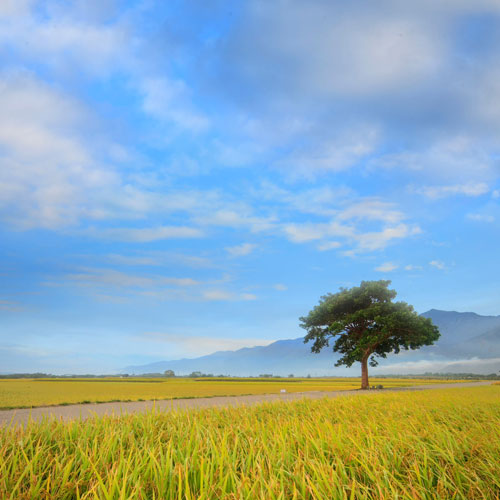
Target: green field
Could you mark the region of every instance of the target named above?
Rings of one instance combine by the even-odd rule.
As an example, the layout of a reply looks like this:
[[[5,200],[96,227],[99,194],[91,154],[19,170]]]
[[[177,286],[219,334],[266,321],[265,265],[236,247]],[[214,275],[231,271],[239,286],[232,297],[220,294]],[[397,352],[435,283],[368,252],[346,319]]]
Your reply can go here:
[[[291,403],[264,404],[252,407],[182,411],[99,418],[68,423],[50,421],[0,429],[0,499],[264,499],[467,499],[500,499],[500,385],[486,387],[395,393],[378,393],[335,399],[307,400]]]
[[[41,406],[96,402],[150,400],[252,394],[279,393],[281,389],[292,392],[346,390],[359,388],[360,382],[359,378],[305,379],[296,378],[288,379],[202,379],[180,378],[166,379],[122,378],[104,378],[86,379],[55,378],[51,379],[0,379],[0,409],[25,408]],[[444,382],[442,380],[402,379],[379,379],[373,378],[371,384],[381,384],[385,387],[400,387]],[[449,383],[459,382],[455,379]]]

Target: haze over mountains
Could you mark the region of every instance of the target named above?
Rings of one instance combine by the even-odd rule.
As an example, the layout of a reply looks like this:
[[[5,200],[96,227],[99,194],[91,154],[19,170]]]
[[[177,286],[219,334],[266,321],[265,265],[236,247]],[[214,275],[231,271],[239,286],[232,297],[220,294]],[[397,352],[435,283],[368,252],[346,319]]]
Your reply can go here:
[[[466,372],[486,374],[500,371],[500,316],[483,316],[469,312],[464,313],[431,309],[421,315],[431,319],[439,327],[441,334],[439,341],[433,346],[426,346],[416,351],[403,351],[397,355],[390,355],[385,359],[380,359],[378,367],[370,369],[371,373],[402,374],[433,372],[459,373]],[[184,375],[196,371],[207,373],[242,376],[249,375],[253,376],[265,373],[285,376],[292,373],[297,376],[322,376],[329,375],[340,376],[359,375],[358,363],[349,368],[333,366],[339,356],[330,349],[325,349],[319,354],[310,353],[310,345],[304,344],[302,338],[287,340],[280,340],[266,346],[239,349],[235,351],[221,351],[198,358],[163,361],[140,366],[129,366],[124,369],[125,373],[138,374],[162,372],[168,369],[174,370],[177,375]]]

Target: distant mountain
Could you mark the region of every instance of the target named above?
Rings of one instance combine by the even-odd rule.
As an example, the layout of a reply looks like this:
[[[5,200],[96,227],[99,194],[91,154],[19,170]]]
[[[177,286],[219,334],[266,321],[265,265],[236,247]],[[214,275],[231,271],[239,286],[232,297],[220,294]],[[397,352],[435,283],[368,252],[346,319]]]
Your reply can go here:
[[[416,351],[403,351],[397,355],[389,355],[387,359],[380,361],[380,365],[375,371],[382,373],[421,373],[426,371],[491,373],[500,369],[500,316],[482,316],[475,313],[464,313],[432,309],[422,314],[433,321],[440,329],[441,337],[435,345],[424,347]],[[240,349],[236,351],[221,351],[198,358],[163,361],[145,365],[125,367],[124,372],[132,374],[155,373],[171,369],[177,374],[184,375],[196,371],[207,373],[242,376],[269,373],[283,376],[292,373],[299,376],[310,374],[314,376],[331,375],[343,376],[358,375],[359,366],[348,368],[334,366],[339,356],[330,349],[325,349],[319,354],[310,353],[310,344],[304,344],[302,338],[287,340],[279,340],[269,345]]]
[[[456,359],[469,359],[474,357],[483,358],[491,358],[500,357],[500,316],[483,316],[469,312],[464,313],[443,311],[433,309],[421,315],[431,319],[440,329],[441,337],[435,346],[423,348],[425,353],[429,348],[445,357]]]
[[[260,346],[249,348],[243,348],[236,351],[221,351],[198,358],[163,361],[141,366],[130,366],[125,368],[125,373],[136,374],[162,372],[168,369],[174,370],[175,374],[188,374],[194,371],[200,371],[205,373],[235,375],[258,375],[263,373],[287,375],[291,373],[300,374],[322,375],[331,372],[337,356],[330,350],[316,354],[310,353],[310,346],[304,344],[302,338],[288,340],[280,340],[266,346]]]
[[[441,334],[439,344],[453,345],[470,340],[475,337],[494,330],[500,331],[500,316],[482,316],[472,312],[464,312],[444,311],[432,309],[422,314],[422,316],[429,318],[439,327]]]

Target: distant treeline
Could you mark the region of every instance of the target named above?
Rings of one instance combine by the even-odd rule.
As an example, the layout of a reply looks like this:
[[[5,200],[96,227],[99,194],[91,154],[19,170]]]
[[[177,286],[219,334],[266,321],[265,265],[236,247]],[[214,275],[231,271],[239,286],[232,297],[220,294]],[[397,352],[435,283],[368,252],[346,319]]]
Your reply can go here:
[[[220,378],[212,377],[212,378],[209,377],[205,378],[196,378],[195,381],[201,381],[206,382],[204,381],[223,382],[253,382],[252,378],[253,379],[258,378],[260,382],[276,382],[276,378],[280,378],[281,379],[279,383],[300,383],[303,381],[300,379],[286,379],[288,378],[283,379],[280,377],[266,378],[256,377],[224,377]]]
[[[136,375],[123,374],[103,375],[90,374],[78,375],[57,375],[37,372],[35,373],[0,374],[0,379],[21,379],[25,378],[36,379],[62,379],[79,379],[86,378],[90,379],[103,378],[127,378],[132,375],[135,378],[164,378],[167,376],[163,373],[151,373]],[[408,379],[444,379],[449,380],[464,379],[487,380],[500,380],[500,373],[483,374],[467,373],[435,373],[427,372],[423,374],[405,374],[401,375],[389,374],[376,375],[375,378]],[[251,379],[258,379],[261,381],[274,381],[271,379],[282,379],[283,382],[287,379],[294,378],[293,374],[283,377],[279,375],[267,374],[263,374],[256,376],[243,377],[239,376],[221,375],[205,374],[201,372],[193,372],[188,375],[169,375],[166,377],[187,378],[193,378],[216,381],[222,379],[232,381],[239,381]],[[313,378],[358,378],[350,376],[343,377],[327,375]],[[299,378],[312,378],[310,374],[306,376],[298,376]]]
[[[390,378],[413,379],[438,379],[459,380],[463,379],[488,380],[500,380],[500,374],[493,373],[489,374],[459,373],[433,373],[427,372],[423,374],[397,375],[392,374],[384,375],[375,375],[376,378]]]
[[[0,379],[13,379],[32,378],[30,379],[46,378],[50,379],[55,378],[59,379],[64,378],[70,379],[75,378],[87,378],[91,379],[96,378],[122,377],[128,377],[128,374],[102,375],[91,374],[75,375],[57,375],[42,373],[36,372],[38,373],[26,373],[4,374],[0,374]],[[161,376],[159,373],[157,376]]]

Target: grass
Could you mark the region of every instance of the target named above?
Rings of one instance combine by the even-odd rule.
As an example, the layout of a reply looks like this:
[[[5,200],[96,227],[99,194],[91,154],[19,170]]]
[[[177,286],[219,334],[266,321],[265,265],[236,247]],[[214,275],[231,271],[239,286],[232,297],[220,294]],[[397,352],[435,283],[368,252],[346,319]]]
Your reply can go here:
[[[56,421],[32,422],[25,427],[0,428],[0,498],[7,499],[218,499],[387,499],[458,499],[483,500],[500,498],[500,386],[379,394],[342,398],[266,404],[253,407],[146,413],[121,417],[106,417],[67,423]]]
[[[324,391],[357,389],[360,385],[360,378],[302,379],[298,378],[290,379],[203,379],[177,378],[173,379],[109,378],[94,379],[0,379],[0,409],[23,408],[68,404],[122,401],[156,400],[165,399],[277,393],[284,388],[289,392]],[[443,380],[379,379],[373,378],[371,384],[381,384],[385,387],[401,387],[440,382]]]

